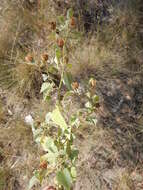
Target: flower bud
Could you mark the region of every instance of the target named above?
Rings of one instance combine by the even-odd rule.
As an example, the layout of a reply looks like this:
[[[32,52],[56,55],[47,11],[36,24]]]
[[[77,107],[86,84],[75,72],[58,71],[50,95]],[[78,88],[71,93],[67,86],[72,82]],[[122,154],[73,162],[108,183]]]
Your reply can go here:
[[[70,25],[71,27],[75,27],[76,24],[76,20],[73,16],[70,21]]]
[[[64,44],[64,40],[62,39],[57,39],[57,45],[61,48],[63,48]]]
[[[33,56],[30,54],[29,54],[25,57],[25,61],[28,62],[33,62],[34,60]]]
[[[73,90],[74,90],[78,89],[79,85],[79,83],[77,82],[73,82],[71,85]]]
[[[92,77],[89,81],[89,83],[93,89],[94,88],[96,87],[96,80],[93,78]]]
[[[47,169],[47,163],[48,162],[44,161],[42,163],[41,162],[39,167],[42,169]]]
[[[47,53],[43,54],[41,57],[42,61],[44,61],[44,62],[48,61],[49,56],[48,55]]]

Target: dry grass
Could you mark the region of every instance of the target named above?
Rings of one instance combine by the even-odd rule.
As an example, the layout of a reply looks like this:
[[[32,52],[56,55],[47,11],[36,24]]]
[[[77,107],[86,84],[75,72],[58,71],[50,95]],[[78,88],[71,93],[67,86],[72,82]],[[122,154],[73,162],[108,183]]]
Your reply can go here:
[[[0,151],[1,155],[0,166],[0,190],[24,189],[26,189],[29,179],[31,176],[34,169],[37,164],[38,156],[37,148],[34,143],[33,141],[30,127],[26,126],[23,122],[19,121],[12,121],[8,128],[0,128]]]
[[[104,82],[109,78],[117,77],[123,72],[128,73],[133,80],[133,73],[139,81],[142,74],[142,59],[143,55],[142,50],[142,29],[141,20],[142,16],[141,9],[141,1],[135,0],[122,1],[118,5],[111,7],[106,22],[102,22],[102,16],[103,9],[99,10],[100,22],[95,19],[97,15],[93,15],[90,11],[92,7],[90,4],[88,11],[94,18],[91,23],[88,23],[88,17],[85,13],[87,4],[83,8],[83,4],[76,4],[78,1],[67,4],[55,5],[53,0],[45,1],[43,0],[37,10],[37,5],[24,2],[22,5],[19,1],[14,1],[5,7],[3,23],[2,24],[5,32],[1,33],[0,38],[0,84],[9,87],[14,86],[14,90],[24,97],[38,97],[41,84],[41,69],[35,65],[29,65],[24,63],[24,57],[30,52],[34,52],[38,63],[41,52],[51,52],[51,47],[52,39],[50,35],[49,27],[47,23],[52,20],[52,22],[59,13],[64,13],[68,6],[73,6],[79,21],[79,29],[87,32],[90,28],[91,33],[85,33],[83,41],[71,55],[70,62],[73,63],[72,73],[81,80],[85,80],[88,75],[92,75],[97,76],[97,80],[101,78]],[[142,155],[141,147],[142,143],[138,141],[136,136],[137,130],[142,140],[142,118],[140,118],[139,129],[135,129],[133,125],[124,131],[124,125],[122,125],[121,131],[111,130],[105,128],[94,128],[96,133],[93,133],[93,129],[86,125],[87,129],[83,129],[79,138],[82,136],[81,142],[79,142],[81,154],[85,160],[89,160],[89,164],[97,158],[97,164],[105,164],[106,169],[111,169],[113,164],[116,166],[126,167],[124,171],[120,173],[120,168],[114,171],[120,174],[117,179],[115,184],[113,184],[114,189],[121,190],[134,188],[130,175],[136,167],[134,161],[139,160],[138,166],[142,169],[140,159],[136,158],[138,154]],[[25,189],[29,179],[35,166],[35,157],[38,157],[35,146],[31,137],[31,130],[20,121],[13,121],[8,128],[0,128],[0,186],[2,183],[2,190],[8,190],[14,188]],[[89,173],[90,178],[88,182],[92,185],[91,178],[95,183],[96,174],[97,170],[89,168],[87,168],[86,175],[84,172],[84,177],[80,176],[83,184],[83,179]],[[4,116],[3,110],[0,105],[0,121]],[[87,158],[89,151],[91,147],[91,158]],[[105,158],[106,150],[109,154],[109,159]],[[95,2],[96,9],[98,12],[99,6]],[[86,161],[83,169],[86,170],[87,164]],[[40,110],[38,114],[42,112],[40,116],[44,113]],[[105,190],[108,184],[105,184]],[[135,87],[140,89],[140,86]],[[17,19],[14,18],[18,15]],[[77,5],[81,5],[79,8]],[[104,173],[101,169],[100,171]],[[84,184],[86,189],[86,184]]]
[[[42,81],[41,71],[39,67],[38,66],[33,64],[33,65],[22,63],[21,62],[16,68],[14,72],[15,76],[15,77],[17,80],[18,85],[17,86],[17,90],[21,96],[22,95],[24,97],[39,97],[39,92],[41,87]]]
[[[0,68],[1,66],[0,75],[0,86],[6,88],[10,88],[12,87],[17,88],[24,94],[32,88],[34,88],[30,90],[34,91],[36,84],[33,85],[33,80],[36,75],[36,81],[37,85],[35,93],[37,96],[37,89],[40,82],[41,81],[40,74],[38,75],[39,70],[35,67],[25,65],[20,63],[22,59],[24,63],[24,58],[29,52],[33,52],[36,54],[40,54],[40,52],[44,52],[47,48],[49,43],[47,38],[49,33],[48,26],[49,18],[51,18],[52,14],[51,15],[52,9],[49,13],[50,8],[49,6],[47,11],[47,5],[50,5],[50,1],[46,2],[46,4],[41,0],[41,6],[38,7],[38,4],[32,3],[31,4],[26,1],[11,1],[7,0],[2,6],[2,17],[0,18],[0,22],[3,29],[0,35]],[[25,81],[30,83],[26,89]],[[33,76],[31,75],[33,70]]]
[[[125,2],[121,1],[121,3],[110,9],[110,15],[105,23],[96,26],[98,31],[93,32],[94,34],[89,35],[83,43],[75,52],[74,57],[72,54],[72,61],[75,66],[73,71],[76,75],[85,71],[89,70],[93,70],[93,72],[101,71],[103,75],[107,74],[105,69],[109,67],[110,75],[117,72],[126,70],[127,72],[131,71],[132,65],[135,64],[138,69],[133,71],[138,71],[142,72],[142,63],[141,59],[142,55],[142,39],[141,41],[143,35],[142,30],[141,18],[142,18],[141,6],[142,6],[140,1],[137,2],[133,0]]]

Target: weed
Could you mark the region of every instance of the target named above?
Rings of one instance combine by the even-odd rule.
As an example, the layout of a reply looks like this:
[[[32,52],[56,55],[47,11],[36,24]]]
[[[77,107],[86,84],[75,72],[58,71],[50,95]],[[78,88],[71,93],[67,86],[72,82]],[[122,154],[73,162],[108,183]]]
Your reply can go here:
[[[43,179],[46,178],[50,179],[53,175],[52,185],[55,184],[56,188],[69,190],[73,187],[73,183],[75,182],[77,174],[76,169],[76,161],[78,157],[78,151],[73,143],[75,138],[75,131],[79,128],[81,124],[80,122],[85,120],[87,122],[94,124],[96,124],[96,117],[91,114],[96,110],[99,103],[99,98],[91,89],[96,88],[96,83],[95,79],[91,78],[85,88],[86,94],[77,81],[73,82],[72,76],[70,70],[70,68],[73,66],[68,63],[68,57],[70,52],[74,47],[79,40],[76,29],[74,32],[75,27],[71,29],[71,19],[72,21],[72,27],[73,25],[73,13],[72,9],[69,9],[66,18],[61,16],[58,23],[56,29],[60,32],[55,34],[55,42],[54,46],[55,57],[53,58],[54,62],[51,63],[51,70],[48,66],[47,73],[43,76],[44,81],[40,91],[43,95],[44,100],[49,101],[56,95],[51,93],[55,91],[57,95],[55,103],[55,107],[56,107],[53,111],[46,114],[45,121],[41,124],[39,129],[33,122],[32,129],[35,141],[42,146],[45,153],[43,156],[41,156],[39,168],[34,172],[34,175],[30,181],[29,188],[30,190],[38,181],[42,184]],[[68,118],[66,111],[65,99],[72,96],[82,96],[87,100],[83,108],[76,111],[76,113],[72,114]],[[53,73],[51,72],[56,71],[60,74],[60,81],[57,87],[54,81],[50,76],[49,73]],[[66,88],[66,93],[64,90],[64,95],[62,95],[63,87],[64,85]],[[71,108],[69,105],[69,112]]]

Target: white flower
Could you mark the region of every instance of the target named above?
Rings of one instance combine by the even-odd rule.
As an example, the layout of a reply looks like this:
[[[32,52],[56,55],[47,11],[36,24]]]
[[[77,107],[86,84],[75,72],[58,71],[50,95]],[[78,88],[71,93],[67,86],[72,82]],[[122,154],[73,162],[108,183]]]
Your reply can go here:
[[[34,121],[31,115],[30,114],[25,117],[25,122],[29,125],[33,126],[34,122]]]

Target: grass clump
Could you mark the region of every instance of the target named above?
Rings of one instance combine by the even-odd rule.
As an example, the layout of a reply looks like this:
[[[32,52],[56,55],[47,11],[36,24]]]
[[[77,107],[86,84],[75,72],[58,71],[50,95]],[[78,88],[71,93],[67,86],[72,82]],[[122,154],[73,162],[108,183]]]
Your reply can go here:
[[[39,92],[42,82],[42,80],[41,71],[39,67],[35,65],[26,64],[22,63],[24,64],[19,64],[16,68],[14,72],[15,76],[15,77],[17,80],[17,89],[21,96],[22,95],[24,97],[39,97]]]

